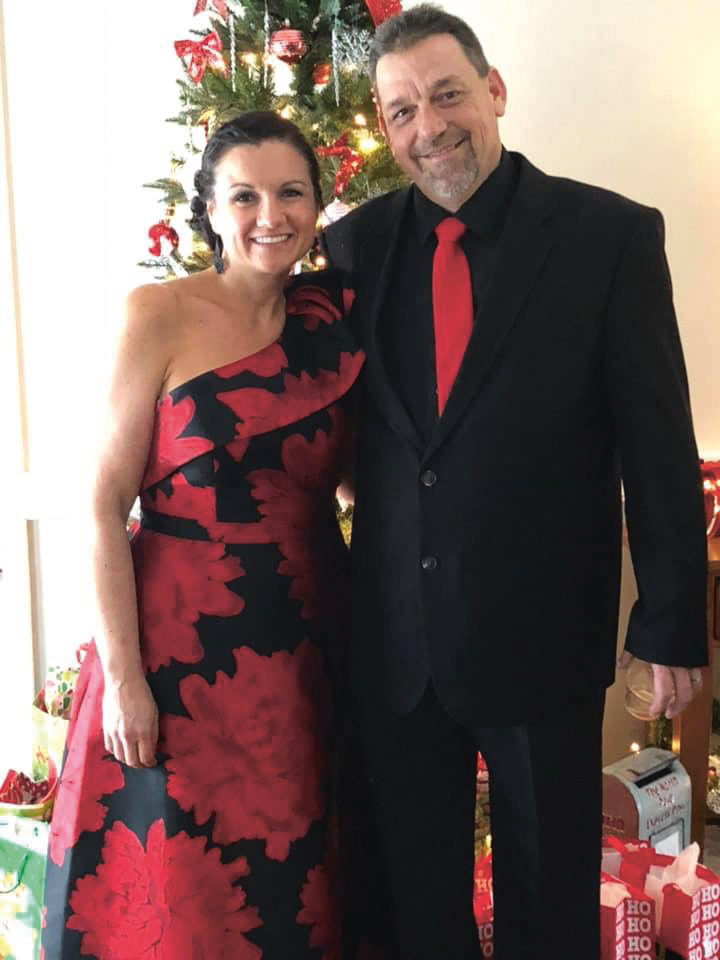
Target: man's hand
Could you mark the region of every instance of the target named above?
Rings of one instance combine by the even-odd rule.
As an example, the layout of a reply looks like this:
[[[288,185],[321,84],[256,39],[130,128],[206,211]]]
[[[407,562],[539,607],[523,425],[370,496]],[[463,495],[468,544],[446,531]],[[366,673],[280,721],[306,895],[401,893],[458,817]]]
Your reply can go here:
[[[702,674],[700,668],[673,667],[651,663],[653,677],[654,699],[649,708],[649,712],[656,717],[664,716],[669,719],[679,715],[702,689]],[[626,650],[618,660],[618,667],[622,670],[626,670],[635,657]]]

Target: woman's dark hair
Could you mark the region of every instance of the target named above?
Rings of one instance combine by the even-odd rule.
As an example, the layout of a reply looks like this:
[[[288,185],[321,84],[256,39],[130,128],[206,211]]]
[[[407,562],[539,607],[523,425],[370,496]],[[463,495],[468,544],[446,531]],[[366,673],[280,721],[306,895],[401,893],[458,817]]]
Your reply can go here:
[[[306,161],[318,210],[324,206],[320,184],[320,172],[316,156],[311,146],[296,125],[271,111],[258,110],[245,112],[220,126],[209,139],[203,152],[200,170],[195,174],[194,183],[197,195],[192,198],[190,206],[193,215],[190,224],[193,229],[201,233],[215,255],[216,268],[222,260],[222,239],[212,230],[206,206],[214,194],[216,166],[226,152],[233,147],[249,145],[257,146],[267,141],[279,141],[294,147]]]

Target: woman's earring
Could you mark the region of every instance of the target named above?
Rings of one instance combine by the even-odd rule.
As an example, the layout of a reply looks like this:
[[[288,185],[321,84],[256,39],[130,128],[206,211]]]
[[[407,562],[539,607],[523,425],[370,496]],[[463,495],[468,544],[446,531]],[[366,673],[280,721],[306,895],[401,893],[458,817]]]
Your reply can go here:
[[[224,273],[225,267],[223,256],[223,247],[221,237],[216,236],[213,248],[213,260],[214,266],[218,274]]]

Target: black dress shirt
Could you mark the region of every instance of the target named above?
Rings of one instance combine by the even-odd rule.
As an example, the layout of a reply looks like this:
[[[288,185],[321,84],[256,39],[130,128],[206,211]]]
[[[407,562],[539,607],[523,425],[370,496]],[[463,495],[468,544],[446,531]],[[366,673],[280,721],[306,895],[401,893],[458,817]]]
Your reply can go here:
[[[497,250],[499,234],[517,181],[515,165],[509,153],[503,149],[499,165],[454,215],[430,200],[415,186],[402,231],[402,240],[393,273],[384,314],[377,327],[377,336],[389,378],[423,437],[427,438],[437,417],[437,406],[432,298],[432,263],[437,242],[434,231],[438,224],[448,216],[455,216],[468,227],[460,243],[469,261],[475,319],[479,317],[492,272],[492,261]]]

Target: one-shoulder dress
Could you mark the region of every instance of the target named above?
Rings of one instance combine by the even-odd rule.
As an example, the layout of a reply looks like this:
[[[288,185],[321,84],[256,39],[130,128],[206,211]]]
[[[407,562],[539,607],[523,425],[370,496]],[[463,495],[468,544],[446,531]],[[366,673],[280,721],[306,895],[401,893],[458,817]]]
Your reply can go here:
[[[286,325],[279,339],[256,353],[201,374],[174,389],[158,403],[153,442],[141,490],[142,520],[132,539],[143,664],[161,716],[157,767],[137,770],[122,764],[104,749],[101,710],[103,675],[94,646],[84,661],[77,688],[65,760],[51,826],[42,945],[47,960],[339,960],[337,884],[333,874],[329,822],[333,702],[330,678],[337,627],[345,600],[342,582],[348,559],[335,517],[334,496],[351,437],[346,397],[364,361],[323,281],[298,284],[288,296]]]

